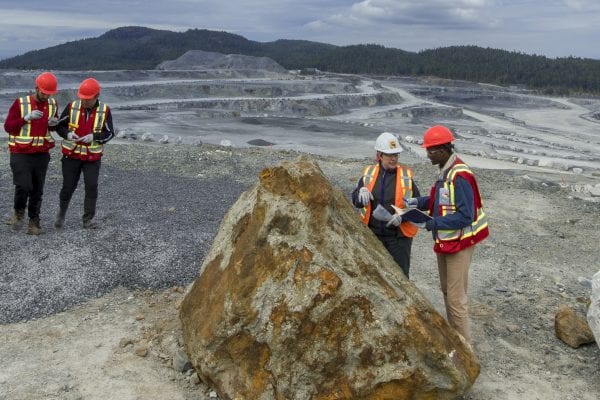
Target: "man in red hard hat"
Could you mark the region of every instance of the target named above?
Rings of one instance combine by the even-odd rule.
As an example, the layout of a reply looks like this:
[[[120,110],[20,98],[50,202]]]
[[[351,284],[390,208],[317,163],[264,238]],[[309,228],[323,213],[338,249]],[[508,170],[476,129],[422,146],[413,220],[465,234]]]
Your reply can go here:
[[[432,232],[434,241],[434,252],[436,253],[441,289],[443,293],[448,322],[454,328],[469,342],[471,341],[469,322],[467,289],[468,283],[468,273],[475,246],[489,235],[487,218],[483,208],[481,195],[473,172],[456,154],[452,143],[455,139],[451,131],[445,126],[437,125],[428,129],[424,134],[423,145],[432,164],[439,166],[439,176],[432,188],[429,196],[418,197],[407,199],[408,206],[428,211],[432,218],[421,226]]]
[[[377,137],[375,145],[377,164],[366,166],[352,194],[352,201],[354,206],[360,209],[361,219],[375,234],[385,247],[408,278],[410,269],[410,258],[412,241],[418,230],[415,226],[407,221],[403,221],[400,215],[396,214],[392,206],[405,208],[404,199],[421,195],[413,179],[413,171],[406,166],[399,164],[399,153],[403,151],[396,136],[385,131]],[[378,217],[378,212],[383,208],[389,217],[386,221]]]
[[[58,125],[57,132],[63,139],[61,147],[63,157],[61,158],[63,182],[59,197],[59,210],[55,222],[55,228],[62,228],[71,198],[77,187],[81,174],[83,174],[85,194],[84,199],[84,210],[82,218],[82,226],[87,229],[97,228],[97,224],[93,220],[95,215],[98,192],[98,181],[104,145],[114,137],[114,132],[111,112],[109,106],[99,101],[100,85],[96,79],[88,78],[81,82],[77,94],[79,99],[72,102],[66,106],[61,115],[61,121]]]
[[[12,217],[5,222],[16,230],[20,229],[23,224],[26,207],[29,217],[28,234],[37,235],[41,234],[40,215],[45,179],[50,159],[49,151],[53,148],[55,144],[50,132],[56,129],[58,121],[58,105],[55,99],[51,96],[57,93],[57,78],[51,72],[44,72],[35,79],[35,94],[21,97],[16,99],[10,108],[4,124],[4,128],[9,137],[8,143],[10,152],[10,164],[13,175],[13,182],[15,186],[14,201],[14,211]]]

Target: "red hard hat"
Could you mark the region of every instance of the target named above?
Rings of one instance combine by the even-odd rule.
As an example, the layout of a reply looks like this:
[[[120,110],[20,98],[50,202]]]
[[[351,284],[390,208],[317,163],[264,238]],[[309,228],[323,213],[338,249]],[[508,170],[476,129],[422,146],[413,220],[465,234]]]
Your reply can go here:
[[[78,92],[78,97],[82,99],[91,99],[97,96],[100,92],[100,86],[97,80],[93,78],[86,78],[80,85]]]
[[[47,95],[53,95],[57,93],[57,79],[52,73],[48,72],[44,72],[37,77],[35,81],[37,88],[43,93]]]
[[[452,133],[447,127],[441,125],[437,125],[428,129],[424,134],[423,139],[423,143],[422,147],[427,148],[435,146],[449,143],[455,140],[455,139]]]

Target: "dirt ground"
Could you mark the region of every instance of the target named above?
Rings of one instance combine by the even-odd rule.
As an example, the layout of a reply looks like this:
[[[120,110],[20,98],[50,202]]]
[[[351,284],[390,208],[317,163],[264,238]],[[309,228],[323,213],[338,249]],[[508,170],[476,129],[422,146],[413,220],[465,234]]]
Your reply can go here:
[[[474,348],[481,364],[481,374],[464,399],[475,400],[501,399],[590,400],[600,398],[600,348],[594,343],[573,350],[554,335],[554,316],[559,304],[580,308],[591,290],[577,283],[580,276],[591,277],[600,267],[598,252],[600,217],[600,202],[580,198],[573,188],[580,183],[598,184],[600,178],[532,169],[524,170],[476,169],[490,223],[491,237],[476,250],[470,274],[469,289]],[[182,343],[177,310],[185,291],[185,284],[153,289],[117,286],[108,293],[79,303],[62,312],[30,320],[0,324],[0,399],[20,400],[43,399],[120,399],[209,399],[212,389],[198,381],[193,371],[180,372],[173,369],[173,358]],[[217,154],[201,148],[191,149],[185,158],[172,146],[146,153],[156,161],[142,165],[132,162],[129,153],[135,146],[114,146],[104,165],[127,172],[160,167],[176,180],[183,174],[179,169],[184,159],[209,159]],[[420,232],[413,245],[411,279],[439,311],[443,310],[430,235]],[[367,160],[339,160],[330,157],[317,159],[323,170],[333,183],[349,193]],[[254,166],[253,172],[281,157],[267,150],[238,149],[231,152],[239,162]],[[421,190],[426,191],[434,179],[434,167],[423,161],[409,160]],[[148,187],[148,199],[161,200],[160,188]],[[0,239],[16,234],[3,225],[0,229]],[[4,265],[2,277],[6,280],[8,266]],[[195,178],[206,179],[208,172]],[[88,245],[94,247],[93,234]],[[45,237],[55,234],[49,229]]]

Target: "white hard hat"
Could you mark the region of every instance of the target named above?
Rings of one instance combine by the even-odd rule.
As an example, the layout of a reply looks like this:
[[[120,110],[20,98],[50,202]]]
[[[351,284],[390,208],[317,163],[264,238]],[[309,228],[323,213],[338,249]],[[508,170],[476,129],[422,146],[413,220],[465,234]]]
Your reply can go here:
[[[394,134],[387,132],[382,132],[376,140],[374,148],[376,151],[381,152],[387,154],[396,154],[402,152],[403,150],[399,143],[398,138]]]

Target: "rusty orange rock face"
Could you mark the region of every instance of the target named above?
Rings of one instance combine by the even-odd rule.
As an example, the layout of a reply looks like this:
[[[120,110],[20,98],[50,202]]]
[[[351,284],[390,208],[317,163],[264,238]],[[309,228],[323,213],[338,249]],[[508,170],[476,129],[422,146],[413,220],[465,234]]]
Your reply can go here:
[[[200,377],[214,386],[222,399],[448,399],[460,396],[472,385],[479,373],[479,365],[470,349],[414,286],[407,280],[378,240],[360,222],[357,214],[342,192],[332,187],[314,162],[304,158],[294,163],[285,163],[262,171],[257,185],[242,195],[226,215],[198,277],[182,304],[181,317],[186,349]]]

